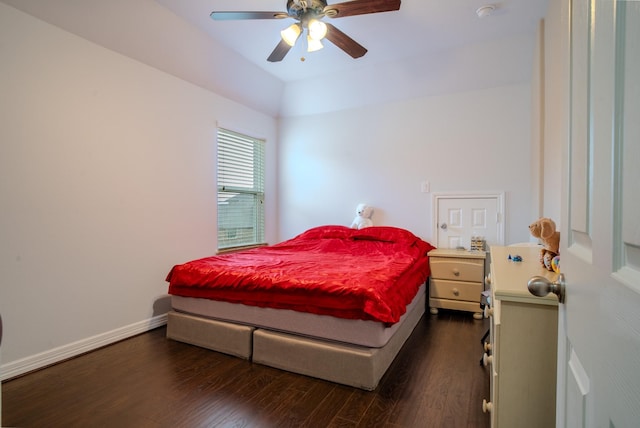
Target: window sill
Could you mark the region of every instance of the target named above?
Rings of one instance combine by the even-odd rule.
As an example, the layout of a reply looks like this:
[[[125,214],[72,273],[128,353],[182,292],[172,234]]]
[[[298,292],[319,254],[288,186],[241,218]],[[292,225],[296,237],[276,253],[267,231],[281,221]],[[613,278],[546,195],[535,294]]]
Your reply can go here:
[[[255,244],[243,246],[225,248],[223,249],[219,249],[216,254],[223,254],[237,252],[252,249],[261,247],[266,246],[269,244],[267,243],[261,243],[259,244]]]

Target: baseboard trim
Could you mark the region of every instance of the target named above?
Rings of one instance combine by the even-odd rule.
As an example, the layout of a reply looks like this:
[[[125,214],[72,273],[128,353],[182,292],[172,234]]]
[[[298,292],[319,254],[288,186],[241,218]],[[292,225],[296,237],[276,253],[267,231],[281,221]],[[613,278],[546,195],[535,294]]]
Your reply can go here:
[[[4,381],[53,364],[82,354],[159,327],[167,323],[167,314],[163,314],[107,332],[84,339],[37,354],[0,365],[0,381]]]

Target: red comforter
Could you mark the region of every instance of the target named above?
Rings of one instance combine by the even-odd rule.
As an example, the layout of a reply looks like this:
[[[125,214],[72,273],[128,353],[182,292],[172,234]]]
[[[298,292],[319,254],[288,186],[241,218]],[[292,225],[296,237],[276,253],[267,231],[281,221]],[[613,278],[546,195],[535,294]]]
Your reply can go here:
[[[205,258],[174,266],[167,276],[170,294],[189,297],[205,298],[249,305],[293,310],[353,319],[375,320],[391,324],[397,322],[430,273],[427,254],[434,247],[406,230],[393,227],[373,227],[357,230],[341,226],[321,226],[309,230],[291,239],[275,245],[234,253]]]

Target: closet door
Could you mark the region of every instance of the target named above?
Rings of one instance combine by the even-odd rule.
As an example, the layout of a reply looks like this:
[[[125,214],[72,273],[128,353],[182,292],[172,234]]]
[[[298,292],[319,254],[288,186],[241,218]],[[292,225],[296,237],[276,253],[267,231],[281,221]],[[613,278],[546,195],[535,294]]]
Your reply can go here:
[[[504,225],[503,221],[504,205],[504,198],[502,194],[489,194],[485,195],[467,194],[434,194],[434,217],[435,221],[434,228],[434,234],[436,238],[436,247],[444,249],[448,248],[453,249],[460,247],[470,249],[471,236],[482,236],[486,242],[486,251],[490,245],[504,245]]]

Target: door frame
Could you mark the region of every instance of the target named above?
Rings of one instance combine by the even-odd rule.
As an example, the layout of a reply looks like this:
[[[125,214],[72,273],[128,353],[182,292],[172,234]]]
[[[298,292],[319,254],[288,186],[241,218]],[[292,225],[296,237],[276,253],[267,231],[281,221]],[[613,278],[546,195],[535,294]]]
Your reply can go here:
[[[489,192],[444,192],[432,193],[432,202],[433,212],[432,216],[433,238],[437,243],[438,239],[438,228],[439,220],[438,216],[440,203],[441,200],[450,199],[494,199],[497,203],[497,224],[497,241],[496,245],[504,245],[505,239],[505,191],[491,191]]]

